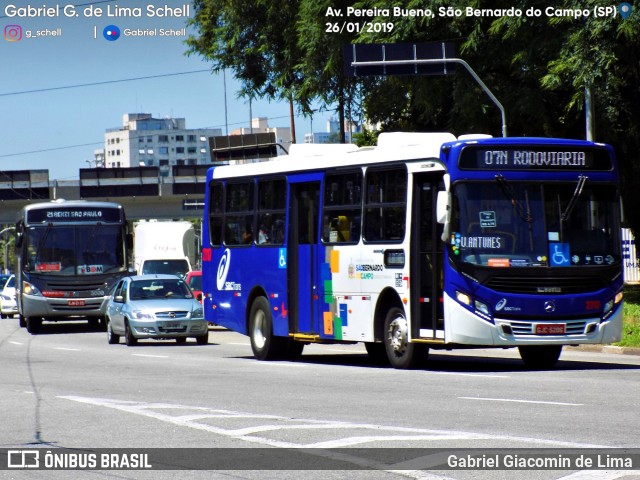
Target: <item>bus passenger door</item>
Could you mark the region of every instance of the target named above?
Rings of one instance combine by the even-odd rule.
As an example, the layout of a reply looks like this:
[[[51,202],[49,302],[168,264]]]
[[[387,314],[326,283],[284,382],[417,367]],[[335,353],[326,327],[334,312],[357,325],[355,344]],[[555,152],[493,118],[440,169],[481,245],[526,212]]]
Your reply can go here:
[[[306,182],[304,183],[290,183],[290,189],[288,255],[287,260],[288,274],[289,331],[293,333],[310,333],[314,332],[317,302],[314,298],[316,283],[315,252],[318,239],[318,218],[320,182]]]
[[[423,338],[444,340],[443,281],[443,251],[444,245],[441,239],[442,226],[437,223],[436,210],[436,202],[439,185],[442,184],[442,174],[421,174],[414,176],[411,233],[411,251],[410,278],[412,325],[412,338]]]

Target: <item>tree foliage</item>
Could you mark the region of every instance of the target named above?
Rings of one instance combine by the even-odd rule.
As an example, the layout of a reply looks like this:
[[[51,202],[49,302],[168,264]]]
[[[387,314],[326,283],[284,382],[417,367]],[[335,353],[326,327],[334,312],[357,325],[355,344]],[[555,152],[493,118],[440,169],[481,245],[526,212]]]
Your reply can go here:
[[[345,78],[342,53],[344,44],[440,41],[454,41],[458,55],[469,63],[505,107],[509,136],[547,136],[585,138],[585,89],[590,88],[595,109],[595,139],[614,145],[623,173],[623,191],[627,205],[634,205],[640,198],[640,57],[640,11],[636,10],[625,20],[618,16],[594,17],[594,7],[605,5],[599,0],[561,0],[552,7],[551,15],[546,14],[550,3],[539,0],[497,0],[489,9],[520,9],[522,16],[439,16],[440,8],[489,8],[482,1],[406,0],[401,7],[407,9],[430,9],[435,16],[373,17],[333,17],[326,15],[329,7],[345,12],[347,7],[388,9],[391,5],[385,0],[263,0],[244,2],[233,0],[194,0],[196,16],[191,23],[199,34],[188,39],[189,53],[199,54],[212,61],[215,69],[230,68],[243,85],[243,93],[268,98],[295,98],[300,110],[309,113],[313,102],[320,102],[327,110],[337,106],[351,118],[362,116],[382,125],[383,130],[450,131],[458,134],[480,132],[500,135],[500,112],[462,67],[455,75],[443,77],[412,76]],[[335,33],[327,30],[327,22],[358,21],[393,22],[392,31],[372,33],[365,31]],[[640,233],[640,213],[627,208],[629,224]],[[579,11],[590,11],[588,16],[555,15],[555,11]],[[525,15],[528,9],[540,9],[541,16]]]

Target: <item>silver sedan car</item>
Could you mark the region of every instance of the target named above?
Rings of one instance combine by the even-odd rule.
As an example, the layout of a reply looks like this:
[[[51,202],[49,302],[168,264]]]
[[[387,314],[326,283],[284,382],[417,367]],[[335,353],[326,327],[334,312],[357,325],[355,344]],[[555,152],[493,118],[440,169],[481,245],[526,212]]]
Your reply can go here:
[[[108,343],[113,344],[119,343],[120,336],[124,336],[126,344],[130,346],[136,345],[139,339],[174,339],[179,343],[185,343],[188,337],[195,337],[198,344],[208,344],[208,325],[204,318],[202,305],[195,299],[192,292],[183,280],[173,275],[144,275],[125,277],[118,282],[107,305],[107,327]]]

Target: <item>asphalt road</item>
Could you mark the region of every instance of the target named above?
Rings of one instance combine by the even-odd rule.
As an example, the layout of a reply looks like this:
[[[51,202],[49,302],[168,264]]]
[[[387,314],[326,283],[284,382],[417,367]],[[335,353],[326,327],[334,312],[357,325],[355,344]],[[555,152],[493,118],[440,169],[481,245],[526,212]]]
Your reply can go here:
[[[167,448],[167,462],[176,448],[195,449],[253,448],[284,468],[272,470],[244,470],[252,465],[240,464],[230,470],[200,471],[196,470],[164,471],[99,470],[87,471],[0,470],[0,478],[118,478],[185,478],[258,479],[330,478],[521,479],[640,479],[640,473],[619,468],[555,470],[442,470],[424,469],[433,459],[429,454],[416,459],[411,448],[452,450],[461,448],[504,449],[537,448],[551,452],[575,449],[640,448],[640,356],[565,350],[554,371],[531,371],[522,364],[516,350],[472,350],[431,353],[425,369],[401,371],[372,364],[361,345],[310,345],[297,362],[260,362],[253,359],[248,338],[223,329],[211,329],[209,344],[201,347],[191,340],[184,346],[171,341],[142,341],[137,347],[107,344],[106,333],[89,330],[85,323],[44,324],[41,335],[31,336],[13,319],[0,320],[0,449],[76,448],[86,452],[117,448]],[[383,458],[378,447],[406,453],[413,463],[403,463],[404,457]],[[187,463],[198,464],[195,451],[184,449]],[[289,462],[306,462],[305,471],[290,470]],[[295,449],[317,448],[311,458]],[[313,470],[326,467],[333,461],[337,470]],[[341,448],[358,448],[345,455]]]

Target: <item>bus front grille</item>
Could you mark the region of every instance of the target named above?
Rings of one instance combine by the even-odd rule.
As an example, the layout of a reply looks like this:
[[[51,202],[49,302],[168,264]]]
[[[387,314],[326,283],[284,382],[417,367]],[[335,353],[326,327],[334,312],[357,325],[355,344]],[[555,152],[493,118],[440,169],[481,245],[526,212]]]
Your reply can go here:
[[[493,289],[499,292],[508,293],[535,294],[539,295],[560,294],[572,294],[593,292],[601,289],[605,286],[603,280],[597,277],[561,277],[553,278],[498,276],[493,276],[484,284],[489,288]]]

